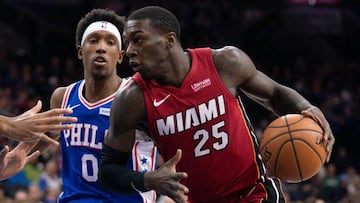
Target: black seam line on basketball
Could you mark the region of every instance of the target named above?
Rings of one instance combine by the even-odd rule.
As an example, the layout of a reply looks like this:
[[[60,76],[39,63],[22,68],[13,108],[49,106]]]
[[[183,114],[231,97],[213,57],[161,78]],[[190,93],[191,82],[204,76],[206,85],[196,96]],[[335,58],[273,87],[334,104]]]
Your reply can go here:
[[[308,117],[303,117],[298,120],[292,123],[288,123],[287,121],[286,125],[280,126],[271,126],[271,123],[270,126],[266,127],[269,128],[282,128],[287,126],[288,125],[294,125],[298,123],[304,119]],[[286,118],[288,117],[286,116],[285,116]]]
[[[284,147],[288,142],[284,142],[280,145],[277,155],[276,153],[275,162],[273,168],[273,170],[271,170],[275,173],[273,175],[276,177],[278,177],[277,173],[278,169],[277,171],[278,167],[278,162],[280,154],[281,154]]]
[[[282,150],[284,145],[286,144],[284,143],[280,145],[280,150],[279,148],[277,155],[276,153],[275,162],[273,168],[273,170],[271,170],[275,173],[273,175],[277,177],[278,177],[277,170],[278,166],[278,162],[280,154],[281,154],[281,150]]]
[[[286,145],[290,142],[296,141],[300,141],[299,140],[303,142],[303,144],[305,144],[312,150],[313,150],[319,159],[321,163],[324,163],[325,160],[323,160],[318,152],[313,148],[311,144],[310,144],[304,140],[300,138],[296,138],[291,141],[283,142],[280,146],[277,154],[276,154],[274,166],[272,171],[275,173],[271,175],[275,175],[273,176],[278,177],[277,175],[278,163],[279,157],[282,152],[283,149],[285,145]],[[314,175],[306,179],[301,176],[300,175],[301,181],[309,180],[308,179],[310,178],[314,176]],[[297,164],[298,168],[299,168],[298,158],[296,157]],[[302,175],[301,172],[300,168],[300,174]]]
[[[262,145],[266,146],[268,143],[269,143],[276,139],[278,139],[282,136],[284,136],[288,134],[288,132],[283,132],[285,133],[281,133],[270,139]],[[303,128],[305,129],[296,129],[291,132],[307,131],[311,131],[316,133],[320,133],[318,134],[322,135],[322,132],[320,131],[308,129]]]
[[[299,129],[294,129],[293,132],[300,131],[310,131],[317,132],[318,133],[323,134],[323,131],[313,130],[315,129],[303,128],[297,128]],[[284,126],[282,127],[269,127],[266,129],[275,128],[281,128],[286,127]],[[287,134],[285,133],[287,132],[283,133],[281,134]],[[287,127],[289,127],[288,125]]]
[[[300,176],[300,179],[303,180],[303,177],[302,172],[299,166],[299,164],[298,157],[296,152],[294,143],[293,142],[292,131],[291,133],[290,127],[289,125],[287,116],[283,117],[285,118],[286,125],[288,130],[288,133],[290,137],[289,141],[290,140],[293,151],[297,165],[298,172]]]
[[[318,157],[321,163],[324,163],[325,159],[324,161],[318,152],[315,148],[313,148],[311,144],[305,140],[301,138],[294,138],[293,137],[292,142],[298,141],[302,141],[302,143],[309,147],[312,151],[313,150]],[[284,145],[288,143],[289,141],[288,142],[284,142]]]

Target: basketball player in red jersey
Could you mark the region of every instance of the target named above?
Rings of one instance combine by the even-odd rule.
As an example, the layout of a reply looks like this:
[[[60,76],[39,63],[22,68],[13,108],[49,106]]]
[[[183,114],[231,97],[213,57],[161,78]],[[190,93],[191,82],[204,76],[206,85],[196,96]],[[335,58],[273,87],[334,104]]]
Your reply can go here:
[[[129,16],[125,25],[123,36],[127,46],[126,54],[130,59],[130,64],[135,72],[132,83],[115,97],[111,110],[110,127],[102,153],[102,164],[99,172],[100,183],[104,188],[121,193],[130,187],[143,191],[154,189],[159,193],[167,195],[176,202],[207,203],[215,202],[220,203],[270,203],[286,202],[278,179],[267,176],[258,148],[258,144],[249,120],[239,97],[238,91],[242,91],[248,96],[276,114],[301,113],[313,118],[320,123],[325,132],[324,141],[328,153],[327,162],[329,160],[335,140],[329,125],[322,112],[294,90],[278,83],[256,69],[250,58],[238,48],[229,46],[220,49],[200,48],[183,50],[180,41],[180,28],[178,20],[171,12],[160,7],[150,6],[135,11]],[[164,165],[155,171],[143,173],[134,172],[125,168],[125,164],[130,154],[134,140],[136,124],[140,121],[147,122],[153,137],[166,161]]]

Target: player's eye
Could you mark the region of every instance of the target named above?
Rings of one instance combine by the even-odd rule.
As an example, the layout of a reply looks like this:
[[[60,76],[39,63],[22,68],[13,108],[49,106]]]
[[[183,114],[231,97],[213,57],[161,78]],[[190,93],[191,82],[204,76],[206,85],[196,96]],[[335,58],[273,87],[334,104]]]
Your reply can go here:
[[[116,41],[112,39],[107,41],[108,45],[112,46],[116,45]]]
[[[91,38],[89,38],[88,41],[89,43],[93,44],[97,42],[97,39],[93,37]]]
[[[134,38],[133,42],[134,40],[134,43],[141,43],[142,41],[142,39],[140,38]]]

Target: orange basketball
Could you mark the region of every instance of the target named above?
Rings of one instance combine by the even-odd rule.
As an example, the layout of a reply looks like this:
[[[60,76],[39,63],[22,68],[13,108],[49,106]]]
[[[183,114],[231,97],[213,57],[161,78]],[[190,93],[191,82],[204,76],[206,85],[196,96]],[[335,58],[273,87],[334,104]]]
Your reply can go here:
[[[288,183],[298,183],[309,179],[318,173],[326,159],[327,153],[323,145],[323,129],[312,119],[299,114],[287,114],[272,121],[265,129],[261,138],[259,147],[261,155],[270,175],[275,176]]]

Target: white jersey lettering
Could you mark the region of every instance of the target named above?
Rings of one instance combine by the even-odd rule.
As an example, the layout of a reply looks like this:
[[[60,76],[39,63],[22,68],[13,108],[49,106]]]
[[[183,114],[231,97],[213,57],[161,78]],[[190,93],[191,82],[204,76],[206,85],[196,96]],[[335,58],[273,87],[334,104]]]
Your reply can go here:
[[[157,130],[160,136],[169,135],[175,134],[175,133],[190,129],[192,127],[198,126],[202,124],[206,123],[220,116],[225,114],[225,109],[224,96],[220,95],[216,98],[210,99],[209,101],[187,109],[183,112],[177,112],[164,118],[156,120],[156,124]]]
[[[66,146],[82,146],[89,147],[95,149],[102,149],[103,145],[103,143],[101,142],[97,142],[97,140],[104,140],[102,139],[97,139],[97,136],[98,126],[89,124],[87,123],[78,123],[74,124],[71,124],[75,126],[70,130],[64,130],[64,139],[66,142]],[[106,129],[105,134],[107,131]]]

